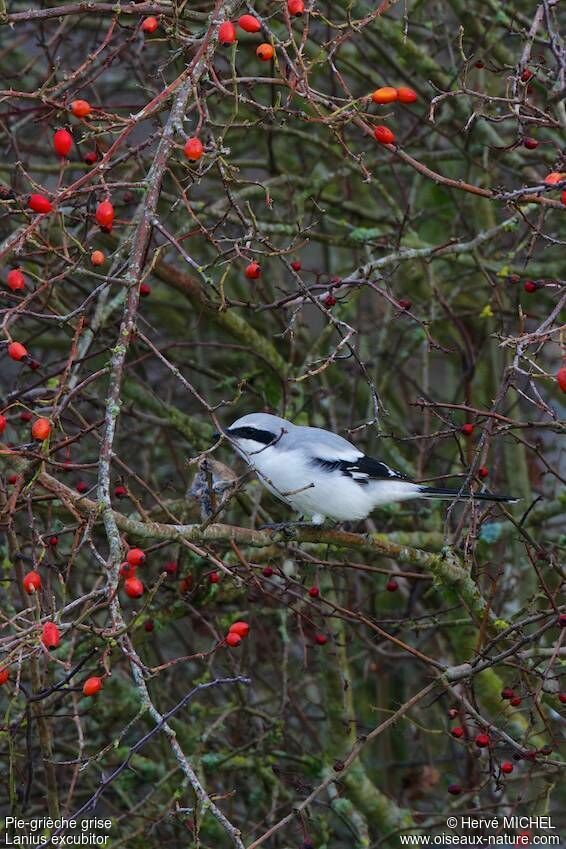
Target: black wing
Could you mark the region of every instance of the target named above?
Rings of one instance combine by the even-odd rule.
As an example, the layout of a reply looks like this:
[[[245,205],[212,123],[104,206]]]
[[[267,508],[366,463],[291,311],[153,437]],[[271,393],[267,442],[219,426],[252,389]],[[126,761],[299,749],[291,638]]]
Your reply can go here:
[[[352,478],[362,485],[367,484],[372,480],[408,480],[410,479],[396,471],[385,464],[366,455],[362,456],[351,461],[345,460],[331,460],[318,458],[314,458],[314,463],[320,467],[328,471],[334,471],[339,470],[344,475]]]

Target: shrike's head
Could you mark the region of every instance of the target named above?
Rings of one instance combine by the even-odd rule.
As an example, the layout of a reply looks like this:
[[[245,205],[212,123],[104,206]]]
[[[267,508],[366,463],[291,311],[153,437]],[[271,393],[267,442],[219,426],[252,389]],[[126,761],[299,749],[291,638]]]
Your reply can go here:
[[[253,413],[242,417],[236,421],[224,431],[225,434],[236,449],[246,458],[265,450],[269,446],[279,443],[293,426],[287,421],[277,416],[263,413]]]

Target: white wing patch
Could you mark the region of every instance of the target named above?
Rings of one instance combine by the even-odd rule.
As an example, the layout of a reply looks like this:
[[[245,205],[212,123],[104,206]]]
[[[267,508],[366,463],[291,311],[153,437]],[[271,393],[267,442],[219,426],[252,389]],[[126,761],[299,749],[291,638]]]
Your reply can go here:
[[[362,485],[367,485],[370,481],[383,480],[408,481],[406,477],[383,463],[365,455],[356,452],[356,457],[352,459],[337,457],[324,457],[317,455],[313,458],[313,462],[327,471],[339,471]]]

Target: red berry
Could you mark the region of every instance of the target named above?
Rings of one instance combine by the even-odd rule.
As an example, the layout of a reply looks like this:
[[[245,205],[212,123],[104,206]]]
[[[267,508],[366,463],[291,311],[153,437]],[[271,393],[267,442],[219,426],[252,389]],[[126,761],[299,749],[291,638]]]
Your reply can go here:
[[[171,577],[173,577],[177,574],[178,568],[178,564],[173,561],[169,561],[164,564],[163,569],[164,572]]]
[[[79,494],[83,494],[84,493],[88,490],[88,486],[86,482],[84,481],[78,481],[76,485],[76,489]]]
[[[38,418],[34,423],[31,430],[32,436],[35,440],[40,441],[44,441],[49,437],[51,430],[51,425],[50,421],[46,418]]]
[[[464,729],[460,726],[456,726],[451,729],[451,734],[454,738],[459,739],[463,737],[465,732],[464,733]]]
[[[566,366],[560,368],[556,375],[556,379],[559,386],[562,391],[566,393]]]
[[[550,172],[544,179],[544,183],[548,185],[555,185],[561,182],[566,178],[566,174],[562,172]]]
[[[267,566],[263,568],[262,573],[265,577],[271,577],[274,573],[274,571],[272,567]]]
[[[256,262],[254,261],[247,265],[245,272],[245,276],[249,279],[257,279],[261,276],[262,272],[261,266]]]
[[[96,151],[92,151],[87,153],[86,153],[84,157],[84,162],[89,165],[93,165],[98,160],[98,156]]]
[[[106,200],[98,204],[95,214],[96,222],[102,227],[111,228],[114,220],[115,214],[114,208],[110,201]]]
[[[478,69],[483,69],[485,66],[484,62],[480,60],[479,60],[475,62],[475,67]]]
[[[83,687],[83,694],[88,697],[92,697],[101,691],[103,687],[103,681],[100,677],[94,676],[89,678],[84,682]]]
[[[242,641],[241,636],[237,633],[233,632],[229,632],[225,639],[226,644],[231,647],[235,647],[239,646]]]
[[[9,677],[9,672],[8,668],[0,668],[0,685],[4,684],[8,681]]]
[[[475,426],[471,423],[464,423],[466,424],[462,425],[461,430],[462,434],[466,436],[471,436],[473,432]]]
[[[260,21],[252,15],[246,14],[239,17],[238,24],[240,28],[249,33],[256,33],[260,31],[261,27]]]
[[[124,589],[127,595],[131,598],[140,598],[144,593],[144,586],[142,582],[139,578],[134,576],[126,578],[124,585]]]
[[[10,475],[7,479],[8,484],[13,485],[14,485],[18,482],[19,478],[19,476],[14,474],[15,475]]]
[[[204,147],[201,141],[198,137],[192,137],[186,140],[183,150],[184,154],[187,159],[191,161],[198,161],[202,156],[204,151]]]
[[[393,132],[387,127],[383,125],[379,125],[374,128],[374,136],[377,141],[382,144],[391,144],[395,142],[395,136]]]
[[[314,638],[316,644],[321,646],[326,644],[328,641],[327,637],[323,634],[319,633],[317,633]]]
[[[154,631],[154,624],[153,620],[149,619],[144,623],[144,630],[149,633]]]
[[[50,649],[58,647],[60,643],[60,633],[56,624],[52,622],[48,622],[43,625],[41,641],[47,649]]]
[[[389,592],[395,592],[398,590],[399,586],[398,582],[394,579],[390,579],[386,584],[386,590]]]
[[[214,571],[210,573],[209,577],[209,581],[212,585],[213,584],[219,583],[220,579],[220,578],[219,574],[215,571]]]
[[[560,627],[566,627],[566,613],[561,613],[559,616],[558,623]]]
[[[490,743],[490,738],[488,734],[484,733],[480,733],[476,736],[475,741],[476,745],[480,748],[484,748],[489,747]]]
[[[323,302],[324,306],[329,309],[336,305],[337,301],[335,297],[333,295],[329,294],[324,297]]]
[[[481,479],[485,478],[489,475],[489,471],[488,467],[484,466],[480,466],[478,470],[478,475]]]
[[[24,576],[23,581],[23,585],[24,589],[28,594],[32,594],[40,590],[42,585],[41,576],[35,571],[30,571]]]
[[[53,207],[50,201],[42,195],[38,194],[31,194],[28,200],[28,206],[32,211],[43,214],[47,214],[53,210]]]
[[[120,565],[119,573],[120,577],[126,578],[135,576],[137,571],[137,567],[131,565],[126,561]]]
[[[401,87],[397,89],[398,100],[403,103],[412,103],[417,100],[417,96],[416,92],[412,89],[408,87]]]
[[[193,579],[191,573],[189,575],[183,578],[179,582],[179,592],[186,593],[190,591],[192,587],[193,583]]]
[[[237,40],[236,31],[234,25],[228,21],[224,21],[220,26],[218,32],[218,39],[221,45],[228,46],[233,43]]]
[[[150,295],[152,290],[150,285],[145,283],[141,283],[139,289],[139,293],[141,297],[146,297]]]
[[[532,280],[527,280],[524,284],[524,291],[528,293],[534,293],[537,289],[538,287],[536,282]]]
[[[562,205],[566,205],[566,188],[561,194],[561,203]]]
[[[371,98],[374,103],[379,104],[387,104],[398,100],[398,92],[396,88],[386,86],[379,88],[372,93]]]
[[[566,692],[559,694],[559,700],[562,704],[566,704]]]
[[[7,420],[5,416],[1,414],[0,415],[0,434],[1,436],[4,432],[6,428],[7,424]]]
[[[308,595],[312,598],[318,598],[320,594],[320,589],[316,586],[311,586],[308,591]]]
[[[510,762],[503,762],[501,765],[501,771],[506,774],[509,774],[513,772],[514,768],[513,764]]]
[[[521,76],[521,81],[526,83],[527,82],[533,77],[533,72],[527,68],[525,68],[522,73]]]
[[[16,361],[20,361],[28,356],[28,352],[24,345],[18,342],[13,342],[8,345],[7,351],[10,358]]]
[[[20,421],[27,423],[31,421],[33,417],[31,412],[23,410],[19,415]]]
[[[412,305],[412,301],[411,301],[407,299],[400,299],[398,302],[399,308],[406,311],[411,309]]]
[[[288,0],[287,6],[288,10],[290,16],[301,16],[304,12],[304,4],[303,0]]]
[[[23,273],[18,269],[13,269],[7,273],[6,281],[8,288],[15,292],[21,290],[25,288],[25,279]]]
[[[460,795],[462,791],[462,789],[460,785],[455,783],[448,785],[447,791],[449,794],[454,795]]]
[[[535,149],[538,147],[539,142],[535,139],[531,137],[525,137],[523,140],[523,145],[526,149],[530,150]]]
[[[48,542],[49,546],[53,547],[57,546],[59,541],[57,535],[53,535],[48,538]]]
[[[150,16],[143,20],[141,27],[142,31],[146,33],[151,34],[156,31],[159,25],[157,18]]]
[[[295,271],[297,272],[301,270],[302,266],[302,265],[300,261],[294,261],[292,262],[291,263],[291,268]]]
[[[105,260],[105,256],[103,252],[99,250],[96,250],[91,253],[90,259],[93,266],[99,266],[103,265]]]
[[[248,623],[244,621],[237,621],[231,625],[229,629],[229,633],[234,633],[243,638],[247,636],[250,630],[250,627]]]
[[[517,707],[520,705],[522,700],[520,696],[514,696],[510,701],[510,705]]]
[[[84,118],[90,114],[92,110],[92,108],[89,102],[83,99],[78,99],[71,102],[71,110],[74,116],[78,118]]]
[[[275,55],[275,51],[273,47],[270,43],[261,43],[256,49],[256,56],[262,61],[268,61],[272,59]]]
[[[138,548],[133,548],[128,551],[127,556],[127,562],[131,565],[136,567],[141,565],[144,563],[146,556],[144,551]]]
[[[126,498],[128,494],[126,487],[122,485],[119,485],[114,488],[114,496],[119,499]]]
[[[514,698],[515,694],[513,689],[508,687],[505,687],[501,692],[501,698],[505,700],[509,700],[513,698]]]
[[[55,152],[59,157],[67,158],[72,148],[73,142],[72,136],[66,129],[58,129],[53,136],[53,145]]]

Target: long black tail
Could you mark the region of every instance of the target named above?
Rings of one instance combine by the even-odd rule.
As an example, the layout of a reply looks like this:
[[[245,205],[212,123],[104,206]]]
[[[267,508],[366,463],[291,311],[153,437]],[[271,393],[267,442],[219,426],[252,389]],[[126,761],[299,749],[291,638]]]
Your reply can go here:
[[[512,496],[499,494],[462,492],[460,490],[438,487],[427,487],[423,486],[420,491],[420,497],[431,498],[467,500],[468,499],[497,502],[517,503],[520,499]]]

